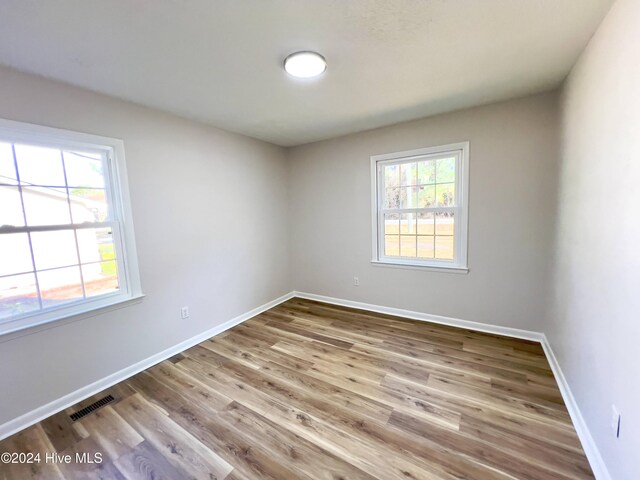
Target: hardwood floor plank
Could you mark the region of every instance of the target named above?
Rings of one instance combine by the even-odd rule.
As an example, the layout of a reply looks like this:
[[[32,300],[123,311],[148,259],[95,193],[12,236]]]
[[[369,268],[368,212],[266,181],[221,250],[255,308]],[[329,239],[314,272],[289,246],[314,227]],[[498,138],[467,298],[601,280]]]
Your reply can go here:
[[[460,424],[460,431],[488,443],[495,445],[504,445],[515,454],[529,457],[533,462],[535,458],[543,458],[556,469],[569,477],[584,478],[590,478],[591,470],[586,458],[582,455],[557,445],[553,445],[541,439],[536,439],[523,435],[519,431],[511,430],[502,426],[497,426],[469,416],[463,415]]]
[[[248,351],[233,345],[229,345],[214,339],[203,341],[200,345],[223,358],[230,360],[234,360],[253,369],[259,369],[261,365],[259,361],[255,359],[253,355]]]
[[[365,426],[363,418],[349,409],[343,408],[337,403],[328,402],[326,398],[305,392],[269,376],[263,375],[248,367],[236,362],[230,362],[215,373],[208,373],[209,378],[215,378],[221,388],[229,389],[240,388],[246,395],[240,394],[240,402],[252,409],[260,411],[264,416],[276,422],[284,422],[294,429],[297,425],[296,433],[306,438],[309,434],[317,443],[320,439],[317,435],[318,431],[324,432],[333,441],[341,441],[339,448],[333,452],[340,455],[349,444],[354,449],[353,437],[359,436],[358,431],[353,429],[354,425]],[[384,478],[407,478],[401,471],[408,471],[418,478],[433,478],[420,473],[420,469],[403,458],[399,457],[394,459],[392,466],[386,466],[384,470],[388,475]],[[382,445],[369,445],[371,438],[361,437],[358,443],[359,447],[371,452]],[[373,475],[380,471],[381,466],[376,458],[376,467],[362,465],[358,467]],[[337,447],[331,442],[332,449]],[[323,440],[322,445],[328,446]],[[368,456],[367,461],[373,461]],[[267,397],[266,401],[261,399]]]
[[[316,333],[312,330],[295,327],[290,324],[284,324],[273,322],[266,325],[285,331],[312,340],[347,349],[353,346],[353,343],[341,340],[340,339]]]
[[[408,332],[412,332],[421,338],[429,339],[431,334],[437,336],[441,339],[440,344],[444,343],[442,339],[449,338],[457,342],[461,342],[466,340],[488,345],[494,345],[503,347],[511,345],[516,348],[538,353],[543,355],[542,349],[537,342],[510,338],[488,333],[473,331],[465,329],[404,318],[391,315],[370,312],[352,308],[338,306],[303,300],[308,306],[305,313],[324,318],[331,318],[338,322],[343,321],[354,325],[363,325],[367,327],[381,327],[393,336],[409,336]],[[298,313],[295,306],[297,301],[295,299],[272,309],[278,312],[287,311],[290,318]],[[392,330],[387,330],[391,326]]]
[[[526,415],[518,411],[504,409],[502,406],[481,402],[469,401],[466,397],[453,396],[441,391],[430,389],[425,386],[406,379],[399,378],[389,374],[383,381],[382,387],[406,393],[434,404],[448,407],[461,414],[482,420],[496,426],[504,426],[518,432],[522,435],[540,439],[547,442],[551,445],[564,447],[582,453],[582,449],[574,430],[568,429],[561,423],[547,421],[534,415]]]
[[[61,452],[84,438],[88,433],[86,435],[77,428],[75,428],[72,420],[66,412],[62,411],[42,421],[41,425],[49,440],[57,452]]]
[[[225,409],[225,419],[229,419],[239,433],[245,436],[248,441],[252,441],[254,437],[252,433],[256,431],[262,432],[262,445],[281,463],[310,478],[332,480],[337,478],[370,480],[374,478],[345,461],[339,459],[325,450],[269,420],[250,409],[234,402]]]
[[[285,354],[277,351],[271,348],[262,348],[251,351],[254,360],[260,364],[267,363],[276,363],[297,370],[308,369],[313,363],[310,361]],[[280,338],[269,333],[259,332],[255,332],[268,342],[270,347],[274,344],[281,340]],[[238,335],[248,337],[253,333],[249,330],[244,330],[242,325],[233,329],[235,333],[237,331]]]
[[[39,454],[41,458],[40,461],[32,463],[12,462],[2,462],[0,472],[4,480],[22,480],[26,478],[39,480],[52,479],[64,479],[59,467],[56,463],[49,463],[44,460],[44,456],[49,452],[55,452],[53,445],[50,441],[40,424],[36,424],[4,440],[0,444],[0,453],[10,453]]]
[[[346,359],[346,357],[340,354],[336,354],[334,360],[332,360],[333,355],[330,349],[324,347],[320,344],[312,342],[307,342],[303,344],[295,344],[288,342],[279,342],[271,348],[301,358],[305,357],[313,361],[312,369],[318,366],[323,366],[334,371],[336,375],[341,375],[347,377],[360,377],[377,385],[384,376],[385,372],[361,362],[353,362]]]
[[[503,355],[493,356],[475,352],[471,352],[464,349],[454,349],[442,346],[434,346],[432,353],[468,361],[487,365],[502,369],[508,369],[522,374],[524,372],[542,376],[553,377],[552,373],[548,366],[542,365],[539,360],[532,360],[519,358],[519,357]]]
[[[233,401],[215,390],[208,387],[197,379],[192,376],[187,375],[173,366],[164,362],[146,371],[148,374],[156,379],[165,386],[179,393],[191,402],[199,405],[211,411],[220,411]],[[183,360],[188,357],[184,356]]]
[[[0,465],[0,480],[39,478],[138,479],[299,480],[585,480],[594,478],[540,343],[532,342],[295,298],[174,356],[27,429],[0,442],[0,451],[103,455],[103,463]],[[114,401],[74,422],[68,415],[110,394]]]
[[[238,438],[237,434],[222,421],[220,416],[209,410],[200,408],[197,404],[191,403],[179,393],[164,386],[153,377],[146,375],[138,375],[129,380],[135,387],[146,395],[152,391],[155,403],[167,413],[169,417],[210,449],[234,466],[235,477],[254,479],[262,479],[295,478],[286,468],[277,464],[267,455],[253,447],[252,443]],[[186,372],[210,372],[209,367],[198,363],[188,357],[178,364],[180,369]],[[221,385],[214,382],[212,378],[206,373],[200,379],[211,388],[222,387],[218,390],[224,391],[227,384]],[[190,365],[197,366],[196,370],[189,370]],[[280,477],[288,473],[291,477]],[[255,392],[257,398],[261,392]],[[245,389],[238,389],[245,394]],[[270,402],[267,408],[272,408]],[[233,389],[228,392],[233,393]]]
[[[60,463],[59,467],[65,479],[70,480],[124,480],[125,478],[118,468],[114,465],[109,456],[104,454],[103,448],[91,437],[87,437],[74,444],[61,453],[73,456],[71,463]],[[98,454],[101,458],[98,462]],[[82,459],[77,457],[82,455]]]
[[[388,419],[393,409],[387,402],[383,402],[337,386],[301,372],[297,372],[275,364],[267,364],[261,369],[292,385],[301,389],[306,389],[321,394],[332,402],[343,406],[357,413],[376,419]]]
[[[152,445],[159,451],[176,467],[188,473],[192,478],[203,479],[223,479],[232,471],[233,467],[205,446],[156,407],[139,395],[133,395],[119,403],[113,408]]]
[[[175,467],[159,452],[146,441],[138,445],[132,450],[115,461],[115,465],[121,473],[126,479],[163,480],[181,480],[190,478],[185,472],[180,470]]]
[[[346,351],[342,349],[313,341],[300,344],[295,344],[285,341],[279,341],[271,347],[279,351],[287,351],[298,358],[305,357],[316,363],[323,362],[334,364],[338,361],[344,366],[361,371],[367,371],[376,377],[382,377],[390,372],[402,375],[407,375],[426,380],[429,376],[422,365],[393,356],[375,357],[369,356],[355,352],[351,349]],[[486,377],[486,383],[490,383],[490,377]],[[360,376],[368,377],[367,373]]]
[[[333,326],[330,322],[321,322],[316,318],[309,319],[297,317],[290,322],[290,325],[301,328],[313,329],[315,331],[324,335],[339,339],[351,343],[356,344],[356,343],[375,346],[383,342],[384,340],[366,335],[347,330]]]
[[[524,385],[510,382],[506,382],[498,379],[491,380],[491,387],[496,390],[507,394],[511,396],[525,401],[530,400],[538,402],[544,402],[548,405],[554,404],[558,405],[559,410],[566,412],[563,399],[558,388],[554,388],[537,385],[533,385],[528,382]]]
[[[512,372],[508,370],[486,366],[481,364],[455,359],[440,355],[424,352],[409,354],[402,351],[396,351],[384,350],[384,352],[409,359],[420,364],[424,368],[432,370],[440,370],[446,372],[482,378],[497,378],[524,383],[526,383],[526,375],[516,372]],[[368,347],[355,345],[352,350],[356,352],[376,357],[382,355],[378,347]]]
[[[360,446],[367,443],[373,443],[375,448],[383,447],[394,450],[396,455],[406,455],[406,450],[397,448],[398,439],[384,430],[384,419],[372,418],[366,419],[354,414],[353,409],[345,408],[341,405],[330,406],[322,400],[305,396],[302,391],[295,391],[288,389],[277,383],[274,378],[260,378],[256,372],[241,365],[226,365],[226,369],[222,369],[221,373],[230,375],[238,378],[246,385],[252,385],[255,389],[263,392],[270,389],[267,393],[272,397],[280,400],[281,405],[289,405],[299,408],[302,413],[302,419],[315,419],[317,428],[320,424],[326,428],[335,428],[342,434],[346,434],[345,425],[351,435],[358,437]],[[441,465],[436,466],[422,467],[432,471],[438,470],[438,474],[443,475],[447,478],[453,474],[440,471]],[[411,456],[411,462],[423,462]],[[399,457],[398,463],[406,465]],[[274,413],[271,409],[266,414]]]
[[[453,450],[472,458],[479,462],[514,476],[519,479],[528,480],[565,480],[569,477],[556,471],[544,468],[544,462],[528,461],[524,457],[511,455],[501,447],[497,447],[488,443],[483,442],[479,439],[459,434],[453,434],[445,429],[440,429],[435,426],[399,412],[393,412],[389,420],[389,424],[403,431],[414,434],[420,437],[432,439],[445,448]]]
[[[570,418],[566,409],[559,409],[556,404],[549,404],[542,400],[525,400],[497,392],[488,392],[448,378],[444,378],[436,375],[430,375],[426,385],[428,388],[445,392],[450,395],[463,397],[471,402],[494,405],[498,405],[502,408],[516,411],[523,415],[530,416],[535,416],[542,420],[556,423],[569,429],[572,428],[570,422]]]
[[[107,458],[112,461],[117,459],[131,450],[144,441],[144,438],[115,412],[112,407],[108,406],[80,420],[81,424],[98,447],[97,451],[101,452]]]

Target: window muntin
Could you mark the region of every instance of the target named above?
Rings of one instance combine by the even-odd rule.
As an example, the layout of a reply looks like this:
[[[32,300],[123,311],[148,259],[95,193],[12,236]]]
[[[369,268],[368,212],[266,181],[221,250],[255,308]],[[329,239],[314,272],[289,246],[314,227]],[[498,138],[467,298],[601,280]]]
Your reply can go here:
[[[372,157],[372,174],[374,178],[374,262],[457,268],[466,269],[466,217],[467,143]]]
[[[135,251],[131,229],[124,220],[123,201],[116,155],[123,155],[116,140],[6,121],[0,121],[0,332],[15,330],[119,302],[140,295],[136,268]],[[85,140],[106,140],[105,144],[90,143]]]

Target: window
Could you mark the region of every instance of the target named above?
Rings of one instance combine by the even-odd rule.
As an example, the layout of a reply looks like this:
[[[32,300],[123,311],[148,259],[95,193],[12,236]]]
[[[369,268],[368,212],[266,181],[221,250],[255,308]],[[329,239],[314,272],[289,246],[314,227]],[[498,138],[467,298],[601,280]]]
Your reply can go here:
[[[122,141],[15,122],[0,120],[0,333],[5,333],[110,305],[141,296],[132,227],[128,207]]]
[[[371,157],[372,178],[373,262],[378,263],[443,268],[467,271],[467,262],[468,142],[457,144],[375,156]]]

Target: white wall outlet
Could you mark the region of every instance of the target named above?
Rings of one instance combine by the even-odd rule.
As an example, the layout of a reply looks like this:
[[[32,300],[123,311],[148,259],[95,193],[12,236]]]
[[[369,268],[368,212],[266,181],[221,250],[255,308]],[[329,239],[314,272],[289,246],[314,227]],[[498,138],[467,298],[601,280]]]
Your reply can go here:
[[[621,416],[617,409],[616,405],[612,405],[611,412],[611,428],[616,438],[620,437],[620,430]]]
[[[359,278],[360,277],[354,276],[353,280],[353,284],[354,286],[358,286],[360,285]]]
[[[184,319],[188,318],[190,315],[188,306],[183,306],[181,309],[181,318]]]

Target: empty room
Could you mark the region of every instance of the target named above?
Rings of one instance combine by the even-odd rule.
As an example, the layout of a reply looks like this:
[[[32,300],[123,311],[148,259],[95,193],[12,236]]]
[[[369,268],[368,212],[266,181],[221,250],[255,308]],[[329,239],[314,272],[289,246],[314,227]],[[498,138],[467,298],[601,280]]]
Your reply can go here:
[[[0,0],[0,480],[50,479],[371,480],[640,480],[640,475],[640,193],[640,0]]]

